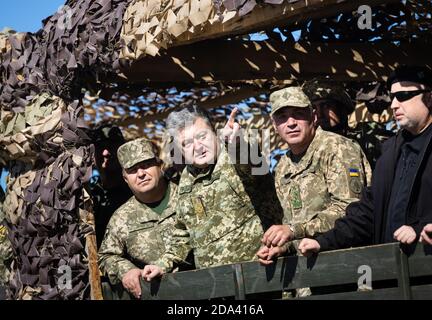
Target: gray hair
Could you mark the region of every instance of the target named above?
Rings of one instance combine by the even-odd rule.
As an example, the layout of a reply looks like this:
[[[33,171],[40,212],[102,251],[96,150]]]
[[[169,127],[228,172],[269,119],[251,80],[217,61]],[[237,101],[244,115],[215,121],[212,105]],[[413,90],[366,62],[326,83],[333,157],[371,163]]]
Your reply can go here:
[[[175,137],[179,131],[194,123],[198,117],[199,118],[203,119],[212,129],[214,132],[214,127],[211,121],[209,114],[204,110],[195,105],[194,105],[183,108],[179,111],[175,111],[170,113],[166,120],[166,127],[171,137]]]

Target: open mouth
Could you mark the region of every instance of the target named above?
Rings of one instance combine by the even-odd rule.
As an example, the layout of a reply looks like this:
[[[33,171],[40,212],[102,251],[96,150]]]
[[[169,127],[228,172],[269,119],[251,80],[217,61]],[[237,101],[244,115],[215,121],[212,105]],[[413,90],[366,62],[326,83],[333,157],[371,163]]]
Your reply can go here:
[[[207,153],[205,150],[203,153],[202,151],[202,153],[197,155],[196,158],[198,159],[202,159],[206,157]]]

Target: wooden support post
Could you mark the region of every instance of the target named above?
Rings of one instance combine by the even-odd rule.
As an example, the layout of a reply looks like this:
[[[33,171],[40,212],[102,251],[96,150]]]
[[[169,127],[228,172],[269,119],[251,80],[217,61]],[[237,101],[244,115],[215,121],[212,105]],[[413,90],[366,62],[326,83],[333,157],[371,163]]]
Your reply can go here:
[[[99,269],[97,261],[98,260],[97,255],[96,235],[91,234],[86,236],[86,244],[88,256],[89,278],[91,289],[91,300],[103,300],[100,275]]]
[[[88,257],[89,280],[90,284],[90,296],[91,300],[103,300],[102,289],[101,284],[100,273],[98,264],[97,247],[96,237],[94,232],[86,235],[86,250]],[[84,208],[80,210],[80,214],[81,222],[95,227],[95,221],[93,212],[92,207],[92,202],[90,196],[84,188],[83,191],[83,203]]]

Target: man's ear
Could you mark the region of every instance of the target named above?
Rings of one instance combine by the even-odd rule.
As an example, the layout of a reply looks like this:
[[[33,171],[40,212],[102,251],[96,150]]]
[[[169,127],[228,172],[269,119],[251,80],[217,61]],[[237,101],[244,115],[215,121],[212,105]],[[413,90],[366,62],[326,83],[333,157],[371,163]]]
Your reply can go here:
[[[276,132],[277,132],[277,127],[273,117],[274,116],[270,116],[271,122],[273,127]]]
[[[124,169],[122,169],[122,176],[125,182],[128,183],[128,181],[126,177],[126,173]]]
[[[318,117],[317,119],[317,113],[316,109],[312,108],[311,109],[311,119],[314,126],[317,127],[318,119],[317,121]]]

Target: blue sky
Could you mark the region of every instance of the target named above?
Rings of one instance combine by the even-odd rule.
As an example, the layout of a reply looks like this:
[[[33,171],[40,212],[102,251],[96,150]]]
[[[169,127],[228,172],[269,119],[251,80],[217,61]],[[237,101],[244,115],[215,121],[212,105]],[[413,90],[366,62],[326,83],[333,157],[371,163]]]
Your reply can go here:
[[[64,4],[67,0],[2,0],[0,7],[0,32],[5,27],[9,27],[20,32],[36,32],[42,27],[42,20],[56,12],[58,8]]]

